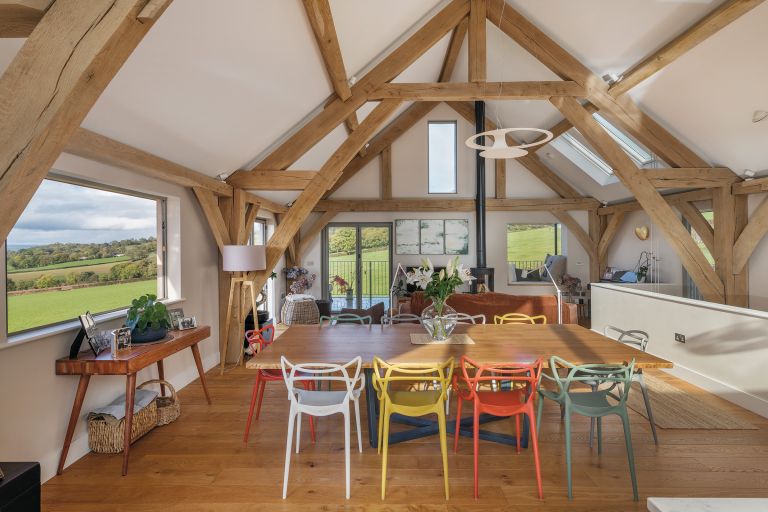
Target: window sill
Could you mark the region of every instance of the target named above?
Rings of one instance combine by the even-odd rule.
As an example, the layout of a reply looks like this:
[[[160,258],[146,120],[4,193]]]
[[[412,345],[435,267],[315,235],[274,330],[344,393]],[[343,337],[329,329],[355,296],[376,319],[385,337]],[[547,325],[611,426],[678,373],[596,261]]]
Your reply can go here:
[[[80,327],[80,323],[77,319],[59,324],[9,336],[5,342],[0,342],[0,350],[21,345],[30,342],[68,332],[75,333]],[[95,315],[94,319],[97,325],[121,318],[127,314],[127,308],[121,310]],[[167,306],[183,303],[186,299],[181,298],[177,299],[166,299],[161,301]]]
[[[541,281],[518,281],[516,282],[507,283],[508,286],[547,286],[554,287],[552,283],[548,281],[547,282]]]

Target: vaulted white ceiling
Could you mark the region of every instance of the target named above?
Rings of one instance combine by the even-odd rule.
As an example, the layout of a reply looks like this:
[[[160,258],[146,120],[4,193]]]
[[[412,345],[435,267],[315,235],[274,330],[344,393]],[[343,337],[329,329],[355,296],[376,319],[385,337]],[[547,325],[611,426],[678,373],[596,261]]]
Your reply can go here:
[[[281,137],[324,103],[332,91],[300,0],[218,0],[213,9],[210,0],[176,0],[130,57],[83,123],[87,128],[213,176],[241,168],[272,147]],[[729,166],[739,174],[745,169],[768,170],[768,122],[751,124],[752,110],[768,110],[768,4],[762,4],[630,92],[643,108],[713,164]],[[597,74],[620,73],[674,37],[719,4],[721,0],[507,0]],[[444,0],[330,0],[347,72],[354,77]],[[528,80],[555,79],[553,74],[489,23],[488,28],[488,80]],[[548,102],[488,102],[488,115],[505,125],[547,127],[562,118]],[[435,81],[449,40],[447,36],[402,74],[396,81]],[[341,125],[291,167],[316,170],[347,135]],[[553,151],[546,161],[587,194],[596,188],[583,173],[578,173]],[[0,39],[0,70],[5,68],[24,40]],[[452,80],[466,81],[466,42]],[[612,199],[623,194],[621,187],[601,194]],[[369,103],[358,112],[361,118],[373,107]]]

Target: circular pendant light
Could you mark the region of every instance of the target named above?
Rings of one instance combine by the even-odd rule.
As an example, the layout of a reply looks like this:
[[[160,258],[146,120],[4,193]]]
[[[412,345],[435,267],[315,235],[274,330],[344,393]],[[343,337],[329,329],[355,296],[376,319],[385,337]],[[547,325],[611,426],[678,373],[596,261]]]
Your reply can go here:
[[[553,133],[544,129],[532,128],[503,128],[484,132],[474,135],[467,139],[465,143],[469,148],[481,150],[480,156],[487,158],[498,159],[519,158],[529,153],[525,148],[536,146],[549,142],[553,137]],[[507,146],[506,134],[518,131],[533,131],[544,134],[545,138],[532,143],[513,146]],[[489,137],[493,138],[493,144],[490,146],[483,146],[474,141],[481,137]]]

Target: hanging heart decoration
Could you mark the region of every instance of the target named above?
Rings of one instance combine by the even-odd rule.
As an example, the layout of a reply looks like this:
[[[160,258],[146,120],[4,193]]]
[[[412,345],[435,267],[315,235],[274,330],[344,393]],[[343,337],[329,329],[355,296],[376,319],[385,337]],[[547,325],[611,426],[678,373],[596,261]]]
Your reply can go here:
[[[635,233],[638,239],[643,240],[647,240],[649,236],[649,229],[647,226],[643,225],[635,228]]]

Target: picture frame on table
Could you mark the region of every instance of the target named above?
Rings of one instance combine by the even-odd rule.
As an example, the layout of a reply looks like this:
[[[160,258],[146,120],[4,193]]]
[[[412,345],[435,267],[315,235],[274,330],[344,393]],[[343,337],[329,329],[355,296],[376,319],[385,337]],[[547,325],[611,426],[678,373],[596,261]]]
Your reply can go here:
[[[112,354],[113,358],[117,357],[121,351],[131,347],[131,328],[126,327],[122,327],[112,331]]]
[[[184,317],[179,320],[179,330],[186,330],[195,328],[198,326],[197,321],[195,315],[190,317]]]
[[[101,336],[97,328],[96,323],[89,310],[84,314],[78,316],[86,340],[94,355],[97,356],[102,352],[110,348],[110,342],[109,337]]]
[[[179,329],[179,321],[184,318],[184,311],[180,307],[175,309],[169,309],[168,314],[169,320],[173,329]]]

